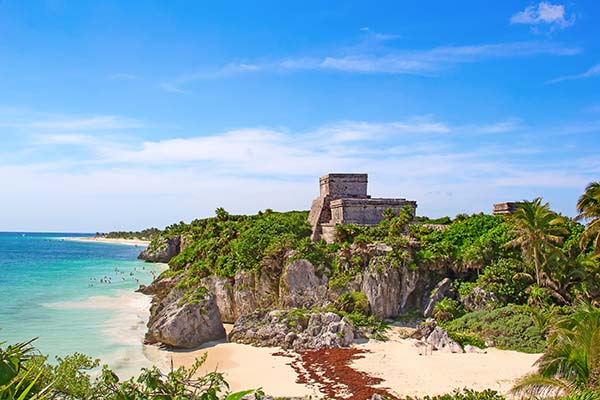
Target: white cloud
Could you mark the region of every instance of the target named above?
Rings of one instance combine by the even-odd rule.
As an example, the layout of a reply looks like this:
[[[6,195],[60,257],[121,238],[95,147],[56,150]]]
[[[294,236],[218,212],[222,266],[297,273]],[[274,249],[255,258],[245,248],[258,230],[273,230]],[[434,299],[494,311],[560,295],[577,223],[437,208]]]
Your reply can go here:
[[[511,24],[519,24],[538,25],[543,24],[551,26],[553,28],[566,28],[574,24],[576,19],[575,14],[567,18],[565,7],[564,5],[557,4],[553,4],[546,2],[540,2],[539,4],[526,7],[524,10],[513,15],[510,20]]]
[[[142,122],[138,120],[120,117],[113,115],[107,115],[105,116],[94,116],[81,118],[77,117],[55,117],[34,121],[24,124],[24,127],[36,129],[55,130],[101,131],[110,130],[116,130],[140,128],[144,126]]]
[[[215,70],[210,71],[202,70],[197,71],[180,75],[160,85],[163,90],[174,93],[182,93],[186,92],[180,87],[183,85],[194,81],[214,79],[229,77],[240,73],[257,72],[264,68],[264,66],[248,63],[240,62],[242,63],[235,62],[229,63]]]
[[[377,45],[370,46],[365,44],[347,49],[340,49],[331,54],[322,56],[306,55],[291,57],[264,63],[230,63],[212,71],[199,71],[178,76],[160,85],[163,90],[175,93],[185,93],[184,86],[195,81],[228,77],[244,73],[263,71],[279,72],[284,71],[311,70],[320,71],[327,70],[354,73],[368,73],[401,74],[431,76],[456,65],[495,59],[521,57],[530,57],[539,55],[570,56],[581,53],[580,48],[549,42],[528,41],[458,46],[444,46],[421,50],[407,50],[384,47]],[[383,35],[366,30],[379,42],[392,39],[393,35]]]
[[[307,69],[336,70],[349,72],[427,75],[435,74],[444,69],[456,64],[471,63],[492,59],[518,57],[528,57],[538,55],[547,55],[568,56],[578,54],[581,49],[551,43],[539,42],[514,42],[493,44],[441,47],[419,51],[392,51],[382,54],[356,54],[340,56],[329,56],[322,58],[310,58],[288,59],[281,62],[280,67],[287,69]]]
[[[375,196],[399,196],[417,199],[420,213],[434,216],[462,212],[488,211],[494,201],[527,198],[560,192],[563,199],[567,191],[575,199],[583,187],[598,171],[598,161],[536,164],[529,154],[514,153],[515,142],[502,142],[505,132],[524,128],[516,118],[492,123],[477,123],[459,126],[427,116],[390,122],[346,121],[328,124],[305,131],[290,131],[284,128],[247,128],[194,137],[182,137],[142,142],[129,138],[95,132],[88,134],[69,131],[36,136],[36,156],[45,155],[37,161],[0,158],[0,180],[20,196],[5,200],[0,216],[4,229],[104,230],[141,228],[150,225],[162,226],[179,220],[210,215],[216,207],[222,206],[233,212],[249,213],[269,207],[277,209],[306,209],[318,191],[317,177],[328,172],[365,171],[371,176],[370,193]],[[488,137],[486,147],[477,142],[464,142],[465,134],[499,135]],[[81,152],[59,151],[60,146],[81,146]],[[39,208],[39,198],[44,198],[45,207]],[[491,142],[495,138],[505,145]]]
[[[589,78],[596,77],[600,76],[600,64],[596,64],[583,73],[573,75],[569,75],[560,77],[550,80],[545,83],[552,84],[570,80],[576,80]]]
[[[382,33],[376,32],[372,30],[368,27],[363,27],[359,29],[363,32],[366,32],[369,36],[369,38],[371,38],[377,41],[388,41],[398,39],[402,36],[396,34]]]
[[[89,145],[94,143],[94,137],[89,135],[81,134],[52,134],[48,135],[37,135],[34,141],[38,144],[45,145]]]

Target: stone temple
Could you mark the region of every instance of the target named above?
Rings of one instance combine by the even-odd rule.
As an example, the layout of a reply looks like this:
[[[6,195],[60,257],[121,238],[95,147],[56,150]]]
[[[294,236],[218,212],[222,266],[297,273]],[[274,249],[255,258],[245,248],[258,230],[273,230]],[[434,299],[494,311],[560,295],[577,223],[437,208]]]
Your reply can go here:
[[[501,203],[497,203],[493,205],[493,214],[496,215],[510,215],[515,213],[518,209],[521,203],[522,202],[505,202]]]
[[[320,195],[313,201],[309,216],[309,222],[312,228],[312,240],[317,241],[322,239],[331,244],[334,240],[335,225],[340,224],[376,225],[384,219],[383,212],[390,207],[397,215],[404,206],[409,206],[415,213],[417,205],[416,201],[412,201],[401,198],[372,198],[367,194],[368,174],[329,174],[320,178]]]

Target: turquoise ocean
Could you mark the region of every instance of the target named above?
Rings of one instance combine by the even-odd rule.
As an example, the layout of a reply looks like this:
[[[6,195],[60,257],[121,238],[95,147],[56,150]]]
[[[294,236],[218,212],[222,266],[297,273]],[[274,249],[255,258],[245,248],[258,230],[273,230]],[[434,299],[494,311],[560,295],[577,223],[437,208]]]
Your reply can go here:
[[[49,355],[52,361],[55,357],[80,352],[99,359],[125,375],[134,375],[141,366],[146,366],[156,361],[156,350],[144,345],[142,340],[148,315],[149,298],[134,291],[141,284],[149,284],[164,266],[145,263],[136,259],[142,248],[128,245],[73,241],[63,238],[87,236],[83,234],[45,233],[20,233],[0,232],[0,342],[14,343],[38,337],[35,344],[42,354]]]

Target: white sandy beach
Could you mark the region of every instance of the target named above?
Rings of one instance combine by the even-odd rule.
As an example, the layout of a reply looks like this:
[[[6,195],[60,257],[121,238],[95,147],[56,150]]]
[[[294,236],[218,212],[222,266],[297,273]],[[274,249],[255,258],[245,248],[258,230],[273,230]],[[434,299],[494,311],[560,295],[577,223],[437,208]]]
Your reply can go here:
[[[384,380],[380,386],[399,397],[408,395],[419,396],[449,393],[454,389],[469,388],[480,390],[488,388],[507,393],[515,380],[533,370],[533,363],[539,358],[540,354],[529,354],[488,348],[486,354],[456,354],[437,352],[427,356],[421,356],[412,339],[402,339],[392,331],[389,341],[369,341],[363,344],[355,344],[357,348],[368,350],[364,358],[354,361],[352,367]],[[272,355],[281,349],[273,348],[259,348],[241,344],[220,342],[208,345],[201,349],[189,351],[168,352],[168,358],[172,357],[175,366],[189,366],[204,353],[208,353],[207,360],[202,372],[207,372],[217,370],[224,373],[233,391],[238,390],[262,387],[267,394],[278,396],[321,396],[312,386],[296,383],[296,374],[290,365],[291,358]]]
[[[364,354],[364,358],[356,360],[351,364],[354,368],[384,380],[380,387],[390,388],[390,392],[399,396],[414,396],[435,395],[448,393],[455,389],[468,388],[477,390],[492,389],[505,394],[509,391],[515,380],[522,376],[534,371],[533,364],[542,354],[529,354],[492,348],[486,349],[486,354],[467,353],[463,354],[455,354],[435,351],[430,355],[420,355],[412,340],[399,338],[395,333],[390,333],[388,342],[371,341],[355,346],[370,351]]]
[[[88,242],[108,243],[113,244],[119,244],[137,246],[148,246],[151,241],[136,239],[129,239],[111,238],[107,238],[91,236],[89,237],[66,237],[61,239],[73,241]]]

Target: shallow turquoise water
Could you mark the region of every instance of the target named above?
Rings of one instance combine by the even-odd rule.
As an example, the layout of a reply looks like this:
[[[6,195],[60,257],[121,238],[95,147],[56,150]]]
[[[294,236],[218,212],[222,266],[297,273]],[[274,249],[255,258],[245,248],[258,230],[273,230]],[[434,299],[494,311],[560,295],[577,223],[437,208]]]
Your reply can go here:
[[[140,337],[143,333],[148,300],[143,296],[133,292],[141,283],[148,284],[152,279],[151,272],[161,268],[136,260],[142,248],[124,245],[78,242],[59,239],[70,236],[84,236],[80,234],[0,233],[0,340],[11,343],[39,337],[35,344],[42,353],[53,357],[79,352],[100,358],[110,364],[127,363],[123,358],[136,359],[143,351]],[[99,283],[105,276],[111,278],[109,283]]]

